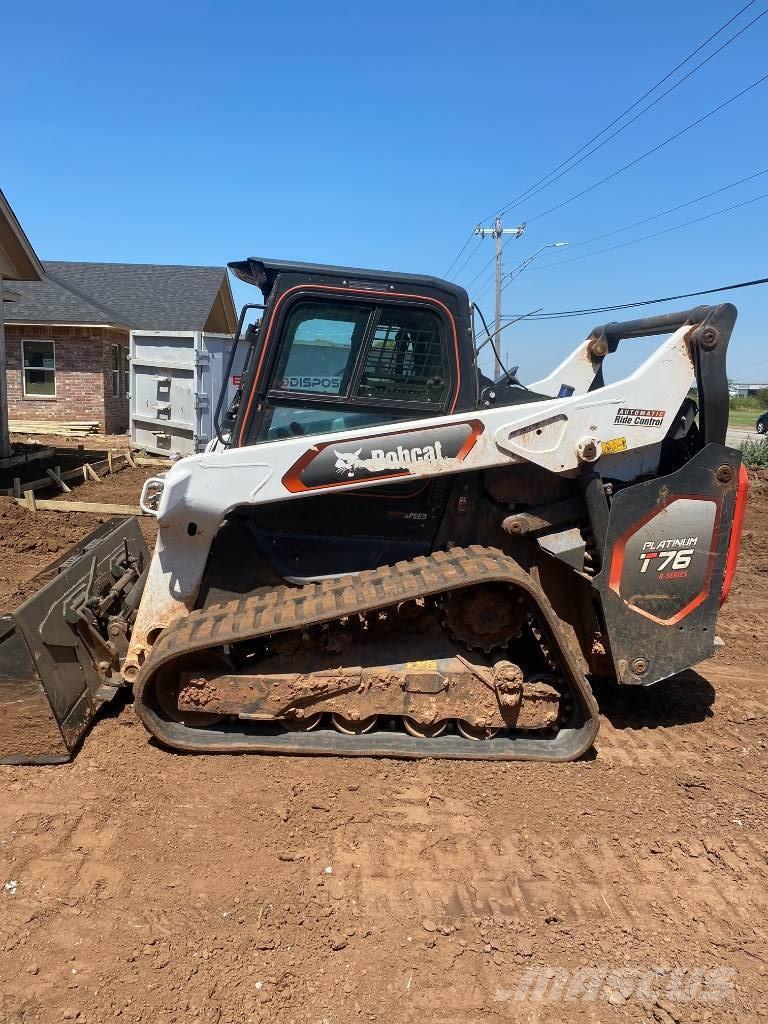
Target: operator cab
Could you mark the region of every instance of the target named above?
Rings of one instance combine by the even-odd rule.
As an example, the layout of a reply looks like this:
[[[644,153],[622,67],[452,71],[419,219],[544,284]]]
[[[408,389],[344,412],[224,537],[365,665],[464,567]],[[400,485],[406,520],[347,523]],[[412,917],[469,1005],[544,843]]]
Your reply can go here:
[[[372,431],[403,421],[473,412],[481,407],[530,401],[542,397],[526,390],[508,375],[494,383],[478,373],[469,298],[462,287],[431,277],[252,258],[228,265],[238,278],[261,289],[265,302],[244,307],[224,379],[229,379],[239,342],[247,343],[245,366],[234,401],[222,416],[222,394],[214,417],[219,445],[241,447],[326,434],[341,435],[370,427]],[[240,556],[256,542],[275,576],[295,582],[368,569],[430,552],[453,484],[447,477],[406,479],[341,494],[325,493],[307,497],[301,502],[280,501],[237,511],[217,539],[211,565],[224,564],[230,587],[233,564],[241,565],[244,576],[235,588],[244,592],[264,581],[253,577],[252,561]],[[215,572],[206,577],[212,593],[216,594]]]
[[[468,296],[461,287],[430,277],[251,258],[228,266],[238,278],[261,288],[265,304],[245,306],[233,351],[242,340],[248,344],[246,366],[238,393],[223,418],[217,409],[218,439],[234,448],[292,437],[344,431],[424,417],[437,416],[476,409],[479,393]],[[260,325],[252,324],[243,332],[244,317],[257,309],[263,314]]]

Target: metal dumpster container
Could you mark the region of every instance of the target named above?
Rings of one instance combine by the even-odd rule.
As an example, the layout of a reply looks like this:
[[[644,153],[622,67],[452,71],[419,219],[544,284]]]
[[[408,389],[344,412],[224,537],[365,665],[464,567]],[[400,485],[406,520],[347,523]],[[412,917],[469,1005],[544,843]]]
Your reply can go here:
[[[183,332],[138,330],[130,333],[130,433],[132,445],[152,453],[186,455],[202,451],[213,435],[213,414],[222,384],[227,358],[233,342],[231,335],[195,331]],[[232,398],[238,383],[245,351],[243,346],[228,379],[226,405]]]

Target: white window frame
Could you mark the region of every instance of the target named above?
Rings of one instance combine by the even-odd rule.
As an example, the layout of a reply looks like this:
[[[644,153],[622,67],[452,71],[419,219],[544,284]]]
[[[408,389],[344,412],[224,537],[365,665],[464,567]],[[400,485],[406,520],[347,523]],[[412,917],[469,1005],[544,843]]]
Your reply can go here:
[[[119,343],[111,343],[111,368],[110,372],[112,376],[112,398],[129,398],[129,347]],[[116,369],[113,365],[116,360]]]
[[[50,338],[22,338],[21,343],[21,370],[22,396],[26,399],[38,401],[52,401],[57,399],[57,376],[56,343],[54,339]],[[34,344],[45,343],[53,345],[53,371],[54,392],[52,395],[28,394],[26,383],[26,371],[29,369],[42,369],[39,367],[32,367],[26,365],[25,346],[27,343]]]
[[[111,346],[111,365],[112,387],[112,398],[121,398],[121,346],[114,342]]]
[[[130,396],[130,361],[129,346],[125,345],[120,345],[121,363],[121,373],[122,397],[128,399]]]

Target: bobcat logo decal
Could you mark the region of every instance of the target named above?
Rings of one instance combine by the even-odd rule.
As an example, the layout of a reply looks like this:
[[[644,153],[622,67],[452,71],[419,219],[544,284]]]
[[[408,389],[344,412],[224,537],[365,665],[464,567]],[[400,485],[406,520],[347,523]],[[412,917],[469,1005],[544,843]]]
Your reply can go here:
[[[339,476],[346,476],[349,478],[354,478],[356,466],[362,452],[362,447],[353,452],[340,452],[334,448],[334,453],[336,456],[335,468]]]
[[[379,480],[391,480],[412,477],[429,477],[457,471],[483,432],[483,423],[476,420],[427,426],[413,426],[408,429],[395,430],[392,423],[389,433],[375,433],[368,436],[337,436],[333,439],[320,441],[308,448],[283,475],[282,482],[287,492],[294,494],[316,489],[355,488]]]

